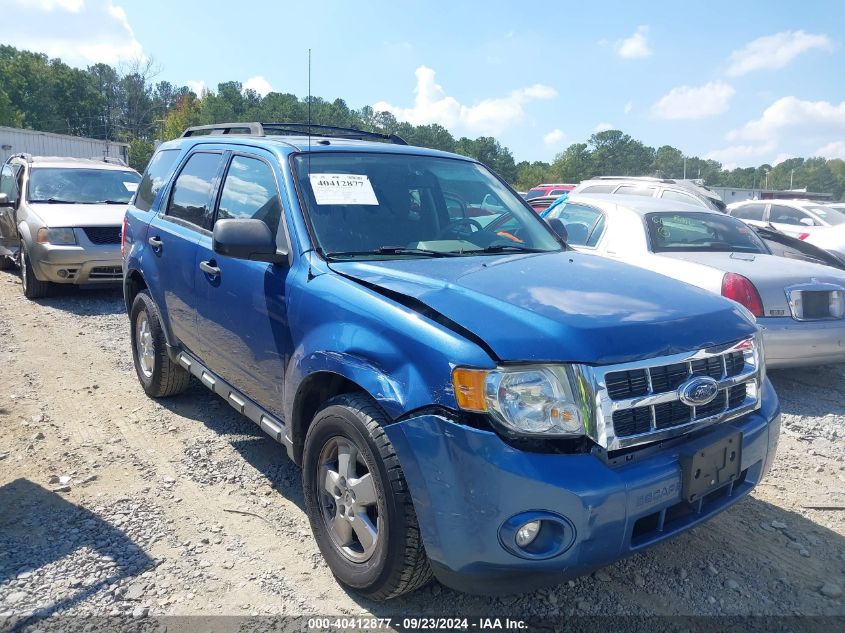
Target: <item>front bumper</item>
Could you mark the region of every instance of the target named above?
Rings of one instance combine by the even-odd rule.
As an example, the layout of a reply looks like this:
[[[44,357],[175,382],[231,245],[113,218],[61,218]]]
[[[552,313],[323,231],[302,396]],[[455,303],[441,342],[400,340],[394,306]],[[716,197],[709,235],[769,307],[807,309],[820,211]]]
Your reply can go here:
[[[830,364],[845,362],[845,320],[817,321],[797,321],[789,317],[774,318],[758,318],[757,322],[762,328],[767,368],[771,369]]]
[[[471,593],[511,593],[560,582],[622,558],[703,522],[746,495],[768,470],[775,454],[779,430],[779,403],[770,382],[766,381],[761,409],[729,424],[743,433],[740,481],[706,497],[697,512],[682,500],[679,454],[684,442],[621,465],[611,465],[594,455],[534,453],[513,448],[492,432],[464,426],[436,415],[423,415],[385,427],[400,461],[413,499],[425,547],[436,576],[443,584]],[[499,530],[512,516],[533,511],[547,512],[563,518],[571,528],[571,544],[564,552],[545,560],[527,560],[503,547]],[[721,425],[690,435],[690,440],[718,432]]]
[[[28,249],[29,260],[37,278],[42,281],[70,284],[110,284],[119,283],[122,278],[122,259],[119,245],[83,245],[63,246],[47,244],[32,244]]]

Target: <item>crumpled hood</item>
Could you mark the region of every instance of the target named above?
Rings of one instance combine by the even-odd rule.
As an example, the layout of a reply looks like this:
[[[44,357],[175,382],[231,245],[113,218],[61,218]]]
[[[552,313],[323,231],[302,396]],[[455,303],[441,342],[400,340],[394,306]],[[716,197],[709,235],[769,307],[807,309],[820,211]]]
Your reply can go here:
[[[754,333],[757,327],[743,316],[736,304],[705,291],[645,270],[587,254],[565,252],[542,254],[331,263],[332,270],[371,286],[416,299],[483,339],[501,361],[567,361],[599,364],[618,363],[681,352],[734,341]]]
[[[62,204],[34,203],[29,206],[44,222],[47,227],[74,227],[97,226],[118,226],[122,224],[128,205],[108,204]]]

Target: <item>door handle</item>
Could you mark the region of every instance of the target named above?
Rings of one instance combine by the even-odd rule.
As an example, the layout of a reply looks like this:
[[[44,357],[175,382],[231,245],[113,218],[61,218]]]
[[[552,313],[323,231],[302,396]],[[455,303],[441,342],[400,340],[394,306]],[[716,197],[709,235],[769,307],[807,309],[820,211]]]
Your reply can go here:
[[[220,268],[214,265],[214,260],[200,262],[199,266],[202,271],[212,277],[216,277],[220,275]]]
[[[159,252],[163,247],[163,243],[161,239],[157,236],[153,237],[148,237],[148,244],[152,247],[155,252]]]

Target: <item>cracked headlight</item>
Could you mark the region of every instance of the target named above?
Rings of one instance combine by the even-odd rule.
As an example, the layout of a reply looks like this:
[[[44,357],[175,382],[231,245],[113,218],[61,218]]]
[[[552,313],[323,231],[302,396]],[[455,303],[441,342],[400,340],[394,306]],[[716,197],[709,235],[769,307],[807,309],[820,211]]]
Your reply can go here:
[[[569,366],[534,366],[481,370],[457,368],[453,371],[453,384],[458,404],[464,410],[487,413],[508,430],[523,435],[571,437],[585,435],[585,418],[579,397],[574,373]]]

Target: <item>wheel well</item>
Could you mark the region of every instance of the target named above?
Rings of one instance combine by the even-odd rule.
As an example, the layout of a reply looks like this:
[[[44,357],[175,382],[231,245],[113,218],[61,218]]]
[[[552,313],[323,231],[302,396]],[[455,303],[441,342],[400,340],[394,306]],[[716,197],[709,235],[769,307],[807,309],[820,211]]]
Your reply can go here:
[[[326,401],[341,394],[365,391],[360,385],[338,374],[330,372],[318,372],[308,376],[301,384],[297,392],[294,403],[291,424],[291,432],[295,463],[301,464],[305,438],[308,429],[317,411]]]
[[[137,270],[133,270],[127,274],[124,286],[124,294],[127,312],[127,313],[131,312],[132,305],[137,294],[142,290],[148,288],[148,287],[142,275]]]

